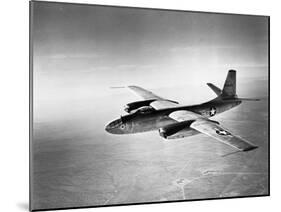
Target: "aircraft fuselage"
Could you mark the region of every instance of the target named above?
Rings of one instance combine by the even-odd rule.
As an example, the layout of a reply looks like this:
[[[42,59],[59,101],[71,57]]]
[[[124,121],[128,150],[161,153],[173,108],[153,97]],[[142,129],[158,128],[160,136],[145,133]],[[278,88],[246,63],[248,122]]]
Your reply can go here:
[[[168,108],[157,110],[152,109],[150,112],[142,113],[137,111],[133,113],[125,115],[120,118],[113,121],[106,126],[106,131],[107,131],[113,134],[128,134],[144,132],[155,130],[159,129],[170,124],[176,123],[178,122],[169,117],[169,114],[175,111],[184,110],[190,111],[201,115],[207,118],[211,117],[228,110],[242,103],[240,100],[235,99],[225,100],[215,99],[208,102],[196,105],[187,106],[183,106]],[[189,131],[190,135],[197,134],[196,130],[190,129]]]

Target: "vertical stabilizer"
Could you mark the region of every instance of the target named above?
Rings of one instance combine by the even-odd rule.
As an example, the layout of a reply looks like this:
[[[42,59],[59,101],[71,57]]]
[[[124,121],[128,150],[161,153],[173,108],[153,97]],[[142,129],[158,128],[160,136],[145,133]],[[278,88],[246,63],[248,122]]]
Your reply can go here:
[[[224,98],[235,98],[237,97],[236,92],[236,71],[234,70],[229,70],[228,75],[227,73],[227,78],[226,78],[224,86],[222,92],[221,96]]]

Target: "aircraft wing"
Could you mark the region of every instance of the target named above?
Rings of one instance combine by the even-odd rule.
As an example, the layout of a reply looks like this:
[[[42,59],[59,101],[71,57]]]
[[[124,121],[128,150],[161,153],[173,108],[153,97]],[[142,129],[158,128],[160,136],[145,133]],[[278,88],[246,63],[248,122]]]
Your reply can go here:
[[[161,97],[157,95],[152,92],[138,86],[135,86],[131,85],[133,86],[128,86],[129,90],[130,89],[136,94],[145,100],[154,99],[156,100],[149,104],[151,106],[157,110],[167,108],[176,107],[180,106],[178,103],[178,102],[166,99]]]
[[[163,99],[163,98],[157,95],[156,95],[150,91],[147,90],[138,86],[128,86],[129,90],[130,89],[136,94],[141,97],[145,100],[152,99]]]
[[[183,110],[177,110],[179,111],[175,111],[169,114],[169,117],[179,122],[187,121],[192,120],[200,119],[201,118],[205,118],[199,114],[195,113],[191,111]]]
[[[217,123],[217,122],[207,119],[200,115],[192,112],[190,111],[175,111],[169,115],[169,117],[175,120],[180,122],[188,120],[195,120],[195,121],[191,123],[190,128],[194,129],[219,141],[223,143],[233,147],[241,151],[249,151],[254,149],[258,147],[245,140],[239,137],[234,135],[226,129]]]

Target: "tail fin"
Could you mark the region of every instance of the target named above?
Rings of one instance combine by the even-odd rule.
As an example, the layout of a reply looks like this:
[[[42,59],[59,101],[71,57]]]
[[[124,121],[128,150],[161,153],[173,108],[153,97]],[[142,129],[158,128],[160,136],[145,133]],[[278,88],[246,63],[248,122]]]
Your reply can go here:
[[[227,78],[226,78],[224,86],[222,92],[221,96],[223,97],[221,98],[237,98],[236,91],[236,71],[234,70],[229,70],[228,75],[227,73]]]
[[[220,100],[231,100],[248,101],[258,101],[261,99],[253,98],[238,98],[237,94],[236,93],[236,71],[234,70],[229,70],[225,81],[224,86],[222,90],[213,84],[211,83],[207,83],[207,84],[216,94]]]

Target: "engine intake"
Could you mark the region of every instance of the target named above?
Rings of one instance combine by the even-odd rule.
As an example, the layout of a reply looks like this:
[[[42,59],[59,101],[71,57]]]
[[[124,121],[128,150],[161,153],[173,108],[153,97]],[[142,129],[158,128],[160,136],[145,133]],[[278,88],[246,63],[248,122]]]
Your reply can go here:
[[[127,106],[126,104],[124,109],[127,113],[131,113],[131,112],[136,110],[140,108],[145,106],[149,106],[151,102],[155,101],[157,99],[151,99],[147,100],[139,101],[128,103]]]
[[[132,102],[125,105],[124,110],[128,113],[134,112],[136,110],[142,107],[146,106],[150,106],[150,102],[151,104],[152,102],[158,100],[156,99],[147,99],[149,100],[144,100],[140,101]],[[178,102],[172,100],[164,99],[163,100],[175,103],[176,104],[178,104]]]

